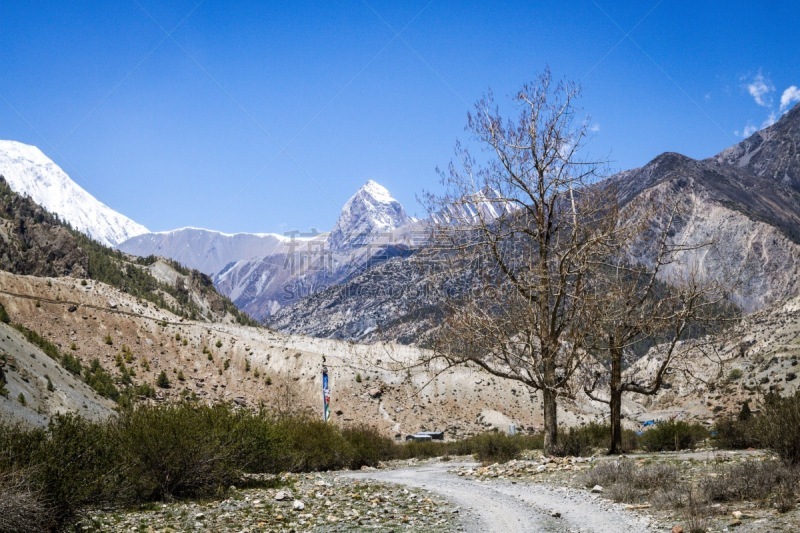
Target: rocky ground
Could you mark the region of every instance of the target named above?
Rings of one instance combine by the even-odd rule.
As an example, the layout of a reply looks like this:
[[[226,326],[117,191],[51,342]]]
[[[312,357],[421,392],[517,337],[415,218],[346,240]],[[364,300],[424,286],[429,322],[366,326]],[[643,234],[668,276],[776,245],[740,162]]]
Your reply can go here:
[[[590,497],[608,501],[633,500],[623,504],[625,509],[636,513],[647,520],[654,531],[669,531],[676,526],[688,533],[693,525],[705,527],[707,531],[800,531],[800,493],[794,496],[795,508],[787,512],[777,511],[775,502],[768,498],[753,500],[721,502],[699,502],[694,510],[676,501],[665,501],[663,494],[674,490],[687,495],[692,493],[702,500],[697,487],[705,480],[719,477],[724,469],[736,465],[773,459],[768,453],[757,451],[722,451],[707,449],[702,451],[670,453],[639,453],[618,457],[599,455],[586,458],[545,458],[538,452],[529,453],[526,459],[486,466],[462,467],[455,470],[458,476],[480,483],[490,483],[510,480],[520,483],[530,483],[582,492]],[[610,487],[587,484],[587,473],[597,466],[610,461],[632,461],[637,469],[653,465],[673,467],[679,472],[675,486],[663,487],[659,493],[641,493],[629,498]]]
[[[460,509],[443,498],[427,491],[369,481],[348,479],[339,473],[317,473],[313,474],[284,474],[277,480],[278,488],[231,489],[227,498],[213,501],[158,504],[136,510],[94,513],[82,522],[80,528],[84,531],[140,531],[144,532],[199,531],[215,532],[230,531],[244,532],[267,531],[418,531],[447,532],[459,530],[458,515]]]
[[[706,531],[796,531],[800,529],[800,499],[789,512],[779,512],[772,498],[721,502],[701,502],[695,507],[665,498],[663,494],[695,494],[702,481],[718,477],[725,468],[773,459],[761,451],[707,451],[668,453],[638,453],[617,458],[597,454],[591,457],[547,458],[537,451],[524,453],[524,458],[506,463],[481,466],[467,457],[401,461],[362,471],[306,474],[286,474],[271,480],[275,488],[232,489],[224,500],[157,504],[127,511],[93,513],[80,524],[83,531],[132,531],[155,532],[178,531],[453,531],[583,531],[588,532],[691,531],[693,527],[704,527]],[[632,497],[620,496],[619,487],[592,485],[587,475],[596,467],[618,461],[631,461],[636,469],[658,466],[675,469],[679,476],[668,486],[643,490]]]

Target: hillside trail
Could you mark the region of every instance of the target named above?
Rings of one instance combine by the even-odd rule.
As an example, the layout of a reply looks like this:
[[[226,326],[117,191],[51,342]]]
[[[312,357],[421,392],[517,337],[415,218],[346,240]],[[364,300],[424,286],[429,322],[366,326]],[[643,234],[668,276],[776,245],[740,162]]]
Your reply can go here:
[[[430,491],[446,498],[458,507],[459,520],[465,532],[482,532],[499,531],[504,533],[529,532],[558,532],[635,533],[653,531],[646,518],[637,515],[611,502],[596,497],[587,492],[538,484],[503,480],[477,481],[460,477],[448,471],[461,467],[477,467],[475,463],[432,463],[397,469],[350,472],[342,475],[352,479],[367,480],[398,484]]]

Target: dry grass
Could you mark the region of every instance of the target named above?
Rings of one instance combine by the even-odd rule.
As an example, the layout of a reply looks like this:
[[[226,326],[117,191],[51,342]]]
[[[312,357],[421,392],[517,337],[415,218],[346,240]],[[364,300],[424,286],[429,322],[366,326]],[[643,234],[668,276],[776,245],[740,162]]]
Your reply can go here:
[[[28,476],[24,471],[16,470],[0,471],[0,533],[7,533],[25,531],[41,531],[47,528],[50,519],[50,514],[43,500],[41,493],[33,489]]]

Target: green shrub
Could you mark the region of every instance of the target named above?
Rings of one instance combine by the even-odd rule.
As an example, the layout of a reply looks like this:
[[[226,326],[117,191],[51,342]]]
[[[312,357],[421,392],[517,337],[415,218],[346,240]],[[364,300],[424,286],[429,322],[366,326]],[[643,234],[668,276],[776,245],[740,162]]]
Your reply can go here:
[[[731,369],[727,377],[726,378],[726,382],[730,383],[738,380],[743,376],[743,372],[741,369],[735,368]]]
[[[8,398],[9,392],[6,387],[7,381],[3,367],[6,362],[6,358],[4,354],[0,354],[0,396]]]
[[[358,469],[364,466],[376,466],[381,461],[389,460],[395,456],[395,452],[396,446],[392,440],[384,436],[376,429],[373,427],[362,425],[350,428],[346,428],[342,430],[342,435],[348,444],[351,451],[351,458],[348,466],[352,469]]]
[[[752,417],[752,412],[749,405],[749,401],[745,400],[738,416],[738,421],[749,421]]]
[[[71,373],[80,376],[83,371],[83,368],[79,360],[74,356],[66,352],[61,358],[61,362],[65,369]]]
[[[157,378],[156,385],[160,388],[169,388],[171,384],[165,371],[163,369],[159,374]]]
[[[107,425],[92,423],[73,415],[55,415],[46,429],[32,429],[17,425],[7,425],[0,427],[0,472],[25,472],[25,490],[35,494],[46,503],[48,528],[62,527],[75,519],[81,509],[90,506],[102,506],[117,505],[127,501],[126,490],[128,486],[125,463],[119,463],[119,455],[116,451],[111,428]]]
[[[56,345],[46,339],[36,332],[25,327],[19,324],[14,324],[14,328],[21,332],[29,342],[37,346],[47,355],[53,359],[59,360],[60,356],[59,351]]]
[[[489,464],[499,462],[506,462],[518,457],[521,449],[518,439],[509,436],[504,433],[498,432],[487,432],[475,437],[473,441],[474,451],[474,455],[477,460],[484,464]]]
[[[718,421],[715,426],[715,432],[714,443],[716,447],[724,449],[743,449],[761,446],[752,420],[724,419]]]
[[[294,472],[323,471],[345,468],[350,464],[353,456],[353,450],[336,426],[317,420],[297,418],[285,418],[277,421],[277,431],[285,441],[286,447],[285,469]]]
[[[790,483],[793,488],[797,486],[798,476],[798,471],[788,468],[779,461],[769,460],[755,460],[718,468],[715,476],[706,478],[702,483],[702,487],[709,501],[721,502],[736,501],[751,501],[765,499],[771,494],[781,489],[782,484]]]
[[[702,425],[694,423],[690,424],[684,421],[679,421],[672,420],[659,423],[654,427],[644,432],[639,438],[639,443],[642,448],[648,451],[677,451],[685,449],[693,449],[702,441],[708,437],[708,431]]]
[[[100,395],[116,402],[120,397],[120,393],[116,386],[112,377],[101,365],[98,359],[93,359],[89,367],[84,369],[84,381]]]
[[[444,456],[445,455],[472,455],[472,450],[471,446],[465,445],[465,441],[461,441],[450,443],[444,443],[428,441],[411,441],[402,444],[397,452],[397,457],[404,459],[416,458],[421,459]],[[460,443],[463,451],[456,453],[452,452]]]
[[[767,397],[763,410],[755,419],[755,424],[756,431],[760,438],[762,445],[774,451],[788,465],[800,465],[800,392],[796,392],[794,396],[786,398],[781,398],[774,395]]]
[[[112,425],[90,422],[75,415],[57,415],[51,419],[47,429],[47,437],[34,455],[33,469],[48,502],[53,507],[58,523],[68,523],[76,517],[80,509],[89,506],[109,506],[130,501],[130,478],[127,464],[121,461]]]
[[[663,464],[639,465],[628,459],[619,459],[619,460],[599,462],[596,466],[581,476],[581,482],[588,487],[600,485],[608,490],[608,495],[615,501],[629,503],[646,500],[648,492],[669,488],[677,484],[679,471],[676,466]]]
[[[555,454],[561,456],[583,456],[591,454],[596,448],[608,449],[611,442],[611,425],[592,422],[587,425],[578,427],[572,427],[567,430],[559,429],[558,444]],[[638,445],[636,433],[630,430],[622,430],[622,452],[629,452],[636,449]]]
[[[254,473],[279,473],[286,470],[285,462],[288,451],[286,436],[280,434],[278,427],[274,420],[263,412],[256,414],[245,411],[237,411],[233,430],[234,440],[238,449],[238,463],[244,471]]]
[[[0,322],[7,324],[11,323],[10,322],[10,318],[4,306],[0,302]]]
[[[240,451],[236,445],[235,417],[232,411],[224,406],[211,407],[182,404],[169,406],[142,406],[123,415],[117,425],[120,439],[118,452],[122,454],[121,462],[130,466],[130,476],[138,499],[149,500],[209,496],[219,493],[238,479],[238,460]]]

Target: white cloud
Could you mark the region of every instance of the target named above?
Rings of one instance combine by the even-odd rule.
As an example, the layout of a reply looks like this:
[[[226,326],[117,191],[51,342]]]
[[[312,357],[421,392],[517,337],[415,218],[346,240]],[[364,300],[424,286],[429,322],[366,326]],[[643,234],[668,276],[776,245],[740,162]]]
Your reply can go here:
[[[768,127],[776,123],[778,118],[774,110],[769,115],[763,122],[760,129],[763,129]]]
[[[781,97],[780,108],[781,112],[787,110],[792,104],[796,102],[800,102],[800,89],[796,86],[793,85],[784,90]]]
[[[778,119],[777,113],[773,110],[766,119],[762,123],[762,124],[758,127],[750,122],[748,122],[742,130],[735,130],[733,135],[740,136],[745,139],[750,136],[756,132],[760,130],[768,127],[774,124]]]
[[[599,123],[595,123],[588,127],[588,131],[592,133],[596,133],[600,131],[600,127]]]
[[[750,136],[758,130],[755,126],[751,124],[747,124],[742,132],[742,137],[745,138]]]
[[[769,93],[774,91],[775,88],[771,81],[765,78],[760,71],[746,87],[749,93],[754,99],[759,106],[768,107],[771,105],[771,101],[764,98],[769,95]]]

